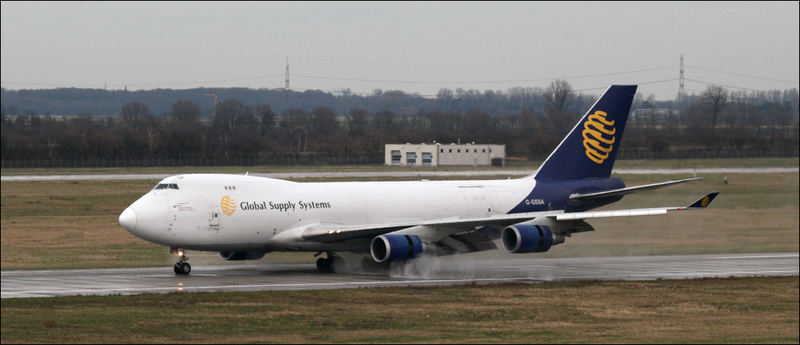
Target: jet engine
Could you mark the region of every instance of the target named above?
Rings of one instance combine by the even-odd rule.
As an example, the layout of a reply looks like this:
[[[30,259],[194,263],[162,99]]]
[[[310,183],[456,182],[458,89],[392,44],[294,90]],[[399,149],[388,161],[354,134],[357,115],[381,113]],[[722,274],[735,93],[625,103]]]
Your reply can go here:
[[[265,254],[265,252],[253,251],[249,251],[247,252],[219,252],[219,254],[223,259],[231,261],[253,260],[257,260],[262,258]]]
[[[549,227],[545,225],[516,224],[506,227],[501,234],[503,246],[508,252],[515,253],[545,252],[549,250],[552,245],[558,244],[564,242],[564,236],[559,234],[553,233]]]
[[[418,236],[412,235],[387,234],[375,237],[371,242],[370,247],[371,255],[375,261],[380,263],[411,258],[417,255],[423,251],[423,244]]]

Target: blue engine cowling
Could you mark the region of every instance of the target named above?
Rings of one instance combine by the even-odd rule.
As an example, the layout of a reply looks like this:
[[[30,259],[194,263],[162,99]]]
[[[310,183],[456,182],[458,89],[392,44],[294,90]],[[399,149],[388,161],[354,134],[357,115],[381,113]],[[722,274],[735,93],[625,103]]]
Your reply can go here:
[[[265,254],[265,252],[253,251],[247,252],[219,252],[219,254],[223,259],[231,261],[253,260],[257,260],[262,258]]]
[[[502,242],[505,249],[512,253],[547,252],[553,244],[554,238],[552,231],[548,226],[542,225],[517,224],[506,227],[502,233]]]
[[[389,262],[397,260],[402,260],[416,256],[423,251],[423,246],[422,242],[418,236],[411,235],[388,234],[375,237],[370,244],[371,255],[376,262]]]

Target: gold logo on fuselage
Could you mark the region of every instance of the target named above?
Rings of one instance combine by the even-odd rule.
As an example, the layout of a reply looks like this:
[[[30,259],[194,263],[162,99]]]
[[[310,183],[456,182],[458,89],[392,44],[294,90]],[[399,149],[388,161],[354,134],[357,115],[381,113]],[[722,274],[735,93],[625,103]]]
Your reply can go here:
[[[236,205],[233,199],[232,200],[229,196],[225,196],[221,199],[220,206],[222,211],[225,215],[230,216],[234,213],[236,209]]]
[[[597,164],[601,164],[608,158],[610,153],[613,149],[613,145],[615,141],[614,133],[615,135],[614,121],[606,119],[607,113],[602,111],[597,110],[593,114],[589,115],[587,119],[584,123],[584,130],[582,131],[583,145],[586,149],[585,153],[588,158]],[[610,136],[609,140],[603,135]]]

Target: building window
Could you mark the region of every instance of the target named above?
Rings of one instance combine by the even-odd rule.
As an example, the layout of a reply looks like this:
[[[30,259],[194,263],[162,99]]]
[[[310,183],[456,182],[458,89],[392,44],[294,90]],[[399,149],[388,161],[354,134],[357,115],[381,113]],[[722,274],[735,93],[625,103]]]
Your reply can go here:
[[[444,153],[444,149],[440,149],[440,153]]]
[[[422,165],[425,166],[431,166],[432,164],[432,154],[429,152],[423,152],[422,155]]]
[[[460,153],[461,152],[460,149],[457,149],[457,153]]]
[[[449,153],[452,153],[452,149],[449,149]]]
[[[401,162],[401,152],[398,150],[392,150],[391,153],[391,164],[395,164],[399,165]]]
[[[482,148],[482,153],[485,153],[486,151],[485,147],[483,150]]]
[[[416,165],[416,152],[407,152],[406,155],[407,155],[406,160],[406,164],[409,165]]]

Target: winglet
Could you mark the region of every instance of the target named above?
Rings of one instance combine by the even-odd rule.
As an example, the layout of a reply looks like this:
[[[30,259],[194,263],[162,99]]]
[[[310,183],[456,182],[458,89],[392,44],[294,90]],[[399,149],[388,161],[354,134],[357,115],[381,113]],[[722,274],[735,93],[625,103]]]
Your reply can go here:
[[[720,192],[711,192],[705,196],[689,206],[686,208],[704,208],[708,206],[711,202],[719,193]]]

